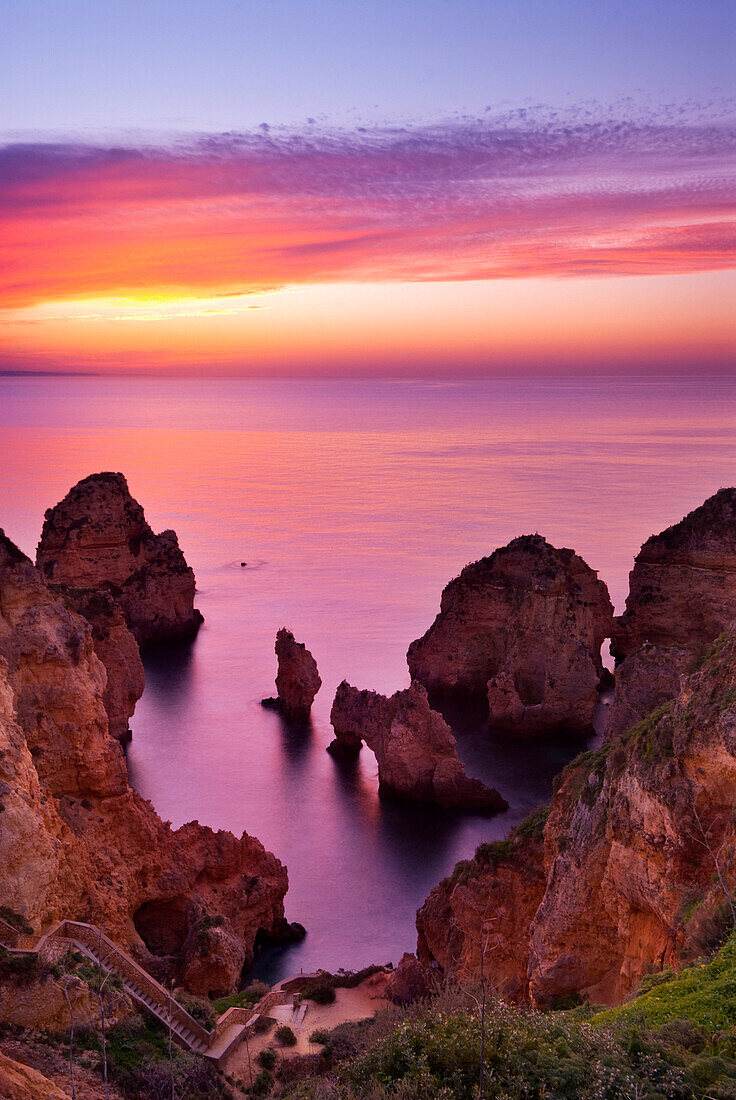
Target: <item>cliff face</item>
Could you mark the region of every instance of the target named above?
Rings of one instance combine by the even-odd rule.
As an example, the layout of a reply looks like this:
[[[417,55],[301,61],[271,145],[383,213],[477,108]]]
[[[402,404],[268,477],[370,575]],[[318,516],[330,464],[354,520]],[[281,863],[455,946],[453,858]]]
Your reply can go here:
[[[337,690],[331,713],[331,721],[337,737],[329,749],[334,752],[358,752],[363,740],[376,755],[380,787],[382,791],[413,800],[435,802],[443,807],[496,812],[507,808],[507,804],[497,791],[487,787],[480,780],[467,777],[458,756],[454,736],[441,715],[430,708],[425,688],[416,683],[388,698],[372,691],[362,691],[343,681]]]
[[[284,717],[292,721],[305,721],[309,716],[313,701],[322,684],[315,659],[303,643],[296,642],[293,634],[283,627],[277,633],[275,649],[278,662],[278,670],[276,680],[279,708]]]
[[[194,607],[195,578],[179,547],[175,532],[167,530],[156,536],[146,521],[142,508],[131,496],[124,476],[119,473],[101,473],[87,477],[74,486],[61,502],[47,511],[37,554],[37,564],[48,584],[71,589],[103,590],[112,593],[139,645],[189,637],[195,634],[203,618]]]
[[[446,587],[442,595],[440,614],[425,635],[410,645],[407,656],[411,676],[435,693],[459,692],[487,696],[491,726],[531,734],[562,727],[577,732],[590,730],[602,668],[600,653],[602,642],[610,635],[612,608],[606,587],[589,566],[571,550],[554,548],[538,535],[519,537],[487,558],[470,565]]]
[[[544,1006],[572,992],[607,1004],[624,998],[647,971],[702,954],[709,946],[728,906],[719,875],[732,893],[736,883],[736,842],[732,811],[736,796],[736,623],[711,651],[701,669],[686,678],[678,697],[622,737],[580,757],[561,773],[543,833],[544,843],[532,846],[520,836],[498,845],[483,846],[454,882],[450,878],[436,887],[418,914],[419,950],[424,961],[437,960],[447,973],[461,974],[467,968],[478,970],[477,935],[472,932],[476,911],[515,948],[510,954],[502,945],[486,953],[486,971],[518,995]]]
[[[91,626],[50,591],[33,565],[8,539],[0,536],[0,796],[4,808],[0,838],[0,904],[20,914],[37,930],[62,917],[104,924],[105,931],[159,973],[175,973],[197,992],[230,992],[236,985],[243,965],[251,960],[257,931],[275,932],[281,928],[287,871],[255,838],[213,831],[194,822],[174,831],[128,786],[125,761],[119,744],[109,736],[105,706],[106,672],[94,649]],[[207,936],[213,927],[219,931],[213,942]]]
[[[653,708],[677,694],[681,676],[692,669],[705,649],[736,616],[736,488],[721,490],[676,524],[647,540],[640,550],[630,575],[630,589],[624,613],[614,620],[610,650],[617,660],[615,697],[608,734],[614,736],[641,719]]]
[[[92,628],[92,643],[97,656],[105,668],[107,679],[102,698],[107,714],[110,735],[125,745],[129,738],[129,721],[145,688],[145,675],[137,642],[128,627],[120,609],[111,595],[103,590],[66,589],[61,592],[66,606],[89,622]]]

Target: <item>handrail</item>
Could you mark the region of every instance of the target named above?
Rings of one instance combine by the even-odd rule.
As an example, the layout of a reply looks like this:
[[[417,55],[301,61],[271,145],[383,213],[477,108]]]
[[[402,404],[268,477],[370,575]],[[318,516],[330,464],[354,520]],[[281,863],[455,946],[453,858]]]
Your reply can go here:
[[[104,933],[94,926],[80,922],[65,920],[62,926],[63,930],[71,940],[81,941],[80,945],[93,952],[99,951],[100,944],[107,948],[106,961],[97,960],[103,967],[114,957],[116,969],[146,992],[150,993],[158,1004],[161,1014],[165,1015],[163,1022],[168,1023],[170,1017],[192,1032],[193,1036],[206,1045],[210,1043],[212,1036],[172,995],[129,955]]]

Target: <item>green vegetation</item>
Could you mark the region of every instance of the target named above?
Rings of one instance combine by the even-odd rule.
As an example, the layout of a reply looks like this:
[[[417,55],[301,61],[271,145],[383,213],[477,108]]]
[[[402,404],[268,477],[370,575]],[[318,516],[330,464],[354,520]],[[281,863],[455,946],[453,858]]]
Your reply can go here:
[[[264,1069],[272,1070],[276,1062],[276,1054],[274,1050],[269,1047],[267,1047],[260,1051],[257,1057],[260,1064]]]
[[[107,1048],[108,1070],[111,1078],[125,1095],[134,1100],[150,1096],[171,1096],[171,1074],[173,1074],[177,1100],[212,1100],[229,1098],[231,1094],[214,1067],[210,1062],[173,1045],[171,1063],[169,1063],[169,1038],[167,1029],[157,1021],[149,1017],[140,1017],[135,1020],[109,1028],[107,1032]]]
[[[208,1031],[212,1030],[216,1021],[216,1013],[208,1000],[188,993],[182,990],[176,990],[175,995],[176,999],[188,1013]]]
[[[37,955],[31,952],[25,953],[18,953],[7,950],[0,945],[0,981],[9,980],[21,985],[30,983],[38,977],[39,968]]]
[[[34,931],[32,927],[22,915],[5,906],[0,906],[0,919],[11,926],[17,931],[24,934],[31,935]]]
[[[211,1005],[218,1016],[223,1014],[226,1010],[232,1007],[253,1007],[270,991],[270,987],[264,983],[254,980],[246,989],[232,995],[215,1000]]]
[[[296,1045],[297,1041],[296,1035],[290,1026],[286,1025],[281,1025],[276,1028],[275,1035],[276,1040],[283,1046],[291,1047]]]
[[[736,1026],[736,934],[732,934],[724,945],[710,961],[693,966],[677,974],[668,971],[651,978],[642,983],[641,994],[635,1000],[602,1014],[598,1021],[605,1022],[637,1020],[649,1027],[657,1027],[675,1020],[684,1020],[711,1033]]]
[[[368,978],[383,969],[378,965],[372,965],[357,971],[346,971],[342,970],[335,974],[325,971],[320,972],[316,977],[308,979],[300,988],[300,997],[305,1000],[312,1000],[316,1003],[323,1005],[334,1003],[336,996],[334,991],[338,988],[355,988]]]
[[[317,1029],[311,1033],[309,1039],[310,1043],[324,1045],[330,1042],[329,1032],[324,1029]]]

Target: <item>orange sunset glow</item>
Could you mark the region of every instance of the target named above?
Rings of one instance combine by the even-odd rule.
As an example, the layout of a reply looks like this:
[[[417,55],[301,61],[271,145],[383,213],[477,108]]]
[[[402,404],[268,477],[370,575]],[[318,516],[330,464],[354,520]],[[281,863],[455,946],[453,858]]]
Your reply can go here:
[[[439,368],[450,361],[469,371],[523,367],[633,364],[673,366],[694,358],[718,370],[728,363],[733,341],[734,194],[729,157],[736,141],[732,128],[701,119],[662,118],[635,124],[604,117],[593,122],[527,116],[405,130],[196,138],[166,146],[34,145],[6,146],[0,214],[6,251],[0,283],[4,367],[236,372]]]

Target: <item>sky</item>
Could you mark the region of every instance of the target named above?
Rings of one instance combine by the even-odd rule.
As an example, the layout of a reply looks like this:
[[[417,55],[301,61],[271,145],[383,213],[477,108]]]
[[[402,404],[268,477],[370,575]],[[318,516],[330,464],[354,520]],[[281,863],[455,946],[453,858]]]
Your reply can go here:
[[[736,277],[736,4],[711,0],[272,0],[4,0],[0,67],[0,369],[246,374],[469,374],[565,371],[722,373],[734,370]]]

